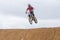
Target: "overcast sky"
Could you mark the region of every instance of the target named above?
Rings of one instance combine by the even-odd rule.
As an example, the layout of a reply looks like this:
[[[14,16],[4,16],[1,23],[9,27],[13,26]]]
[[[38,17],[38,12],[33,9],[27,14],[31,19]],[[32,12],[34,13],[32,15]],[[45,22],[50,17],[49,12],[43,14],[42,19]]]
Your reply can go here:
[[[5,28],[7,27],[10,28],[10,27],[13,27],[14,28],[14,27],[20,27],[20,26],[24,26],[20,28],[26,28],[27,26],[30,26],[29,22],[28,21],[27,15],[25,13],[28,4],[31,4],[34,7],[34,12],[36,17],[37,17],[37,19],[39,20],[39,23],[38,24],[33,24],[33,25],[31,25],[32,26],[36,25],[36,26],[51,26],[52,25],[53,26],[54,25],[55,26],[56,25],[56,26],[59,26],[60,25],[59,23],[60,23],[60,0],[39,0],[37,1],[37,0],[0,0],[0,25],[2,28],[6,27]],[[50,23],[51,20],[54,21],[53,24]],[[46,24],[44,24],[46,20]],[[49,25],[49,23],[50,23],[51,25]],[[48,21],[49,23],[47,23]],[[56,23],[54,24],[54,23]],[[40,24],[42,24],[40,25]],[[54,20],[55,20],[55,21]],[[42,21],[42,22],[41,21]],[[44,22],[43,22],[44,21]],[[41,23],[40,22],[41,22]],[[43,24],[44,24],[44,25]],[[48,25],[47,24],[48,24]]]

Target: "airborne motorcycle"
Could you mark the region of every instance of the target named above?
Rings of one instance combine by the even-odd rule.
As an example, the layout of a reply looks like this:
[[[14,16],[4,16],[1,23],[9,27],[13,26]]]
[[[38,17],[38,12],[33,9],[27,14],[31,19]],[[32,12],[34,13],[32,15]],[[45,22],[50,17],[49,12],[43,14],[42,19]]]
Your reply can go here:
[[[37,22],[37,18],[31,14],[29,14],[29,19],[28,17],[29,20],[29,22],[31,25],[33,20],[36,24]]]

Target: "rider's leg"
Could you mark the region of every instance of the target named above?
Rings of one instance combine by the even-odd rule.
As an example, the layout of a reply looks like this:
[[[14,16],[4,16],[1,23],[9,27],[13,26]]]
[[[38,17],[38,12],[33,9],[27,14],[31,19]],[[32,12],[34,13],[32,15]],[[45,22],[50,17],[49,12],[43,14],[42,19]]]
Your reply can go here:
[[[33,11],[29,13],[31,13],[31,15],[33,15],[32,19],[33,21],[35,16]]]
[[[32,24],[32,20],[30,16],[30,14],[28,15],[29,19],[28,17],[29,21],[29,23]]]
[[[30,13],[34,16],[35,16],[33,11],[31,12]]]
[[[33,11],[30,13],[33,15],[33,19],[35,22],[36,24],[37,22],[37,20],[35,16]]]

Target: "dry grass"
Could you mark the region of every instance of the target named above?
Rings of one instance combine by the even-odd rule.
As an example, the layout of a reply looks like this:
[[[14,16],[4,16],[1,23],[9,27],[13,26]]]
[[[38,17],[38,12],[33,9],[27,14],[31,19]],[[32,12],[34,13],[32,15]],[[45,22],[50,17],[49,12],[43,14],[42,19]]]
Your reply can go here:
[[[2,30],[1,28],[0,33],[0,40],[60,40],[60,28],[41,28],[37,29],[28,29],[30,30],[26,29],[28,30],[18,29],[13,29],[15,30],[11,29],[12,30],[8,29],[10,30],[6,29],[8,30]]]

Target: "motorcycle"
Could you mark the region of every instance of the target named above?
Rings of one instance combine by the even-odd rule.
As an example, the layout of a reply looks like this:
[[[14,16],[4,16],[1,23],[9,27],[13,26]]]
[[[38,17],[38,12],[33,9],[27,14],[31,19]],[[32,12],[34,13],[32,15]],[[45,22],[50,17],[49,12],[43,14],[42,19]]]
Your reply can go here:
[[[29,14],[29,22],[31,25],[33,20],[36,24],[37,22],[37,18],[31,14]]]

